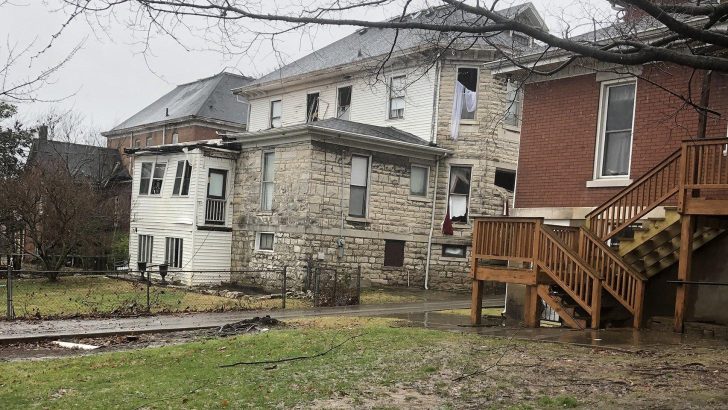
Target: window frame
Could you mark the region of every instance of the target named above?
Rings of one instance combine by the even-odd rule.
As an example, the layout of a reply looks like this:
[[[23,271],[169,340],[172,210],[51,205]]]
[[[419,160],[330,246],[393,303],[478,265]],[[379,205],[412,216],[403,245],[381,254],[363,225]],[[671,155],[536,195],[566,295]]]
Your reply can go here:
[[[344,120],[351,120],[351,110],[353,95],[353,84],[348,85],[344,85],[336,87],[336,118],[342,119],[340,111],[341,107],[340,103],[339,94],[341,89],[350,88],[349,97],[349,103],[347,111],[349,117]]]
[[[388,93],[387,116],[387,120],[401,120],[405,118],[406,104],[406,84],[407,74],[402,74],[400,75],[392,75],[389,80],[388,85]],[[395,98],[400,99],[401,97],[403,106],[401,116],[392,117],[392,102]],[[394,80],[402,77],[403,81],[403,88],[401,91],[401,95],[394,96],[393,93],[394,90],[393,85]]]
[[[224,169],[212,168],[208,168],[208,177],[206,193],[206,198],[213,199],[218,199],[220,200],[227,199],[227,182],[228,170]],[[222,196],[211,196],[209,191],[210,189],[210,176],[214,173],[223,175]]]
[[[400,268],[404,267],[405,263],[406,249],[406,241],[402,240],[397,240],[385,239],[384,250],[384,255],[383,266],[386,268]],[[388,254],[387,249],[389,245],[396,245],[401,245],[401,257],[399,254],[394,257]],[[392,264],[392,258],[395,258],[395,262],[399,264]],[[388,265],[388,261],[390,262]]]
[[[270,100],[269,105],[269,128],[278,128],[282,127],[282,99],[278,98],[280,99],[274,99]],[[274,112],[273,108],[275,103],[278,103],[280,107],[280,113],[278,117],[273,117]],[[277,118],[279,123],[279,125],[278,126],[274,126],[273,121]]]
[[[500,167],[496,167],[495,170],[493,180],[493,185],[502,189],[504,189],[509,192],[515,192],[516,183],[517,177],[517,171],[513,169],[511,169]],[[509,189],[499,185],[496,182],[498,175],[499,172],[512,174],[513,176],[513,189],[509,190]],[[472,180],[472,176],[471,174],[471,178]]]
[[[167,168],[167,161],[142,161],[141,163],[139,183],[138,195],[150,197],[161,197],[164,187],[164,181],[166,176]],[[162,182],[160,188],[159,193],[151,193],[153,184],[155,179],[161,179],[154,177],[154,172],[158,165],[164,165],[165,168],[161,180]],[[147,186],[146,192],[141,192],[143,177],[142,178],[143,168],[145,164],[151,164],[151,172],[149,178],[149,182]]]
[[[347,216],[354,218],[367,218],[369,209],[369,198],[371,183],[372,155],[359,154],[355,153],[351,155],[350,163],[349,182],[349,194]],[[366,180],[367,185],[365,186],[364,203],[363,205],[364,209],[363,215],[351,214],[351,202],[352,198],[351,191],[352,184],[353,164],[353,160],[354,156],[367,159]]]
[[[173,186],[172,196],[181,197],[189,197],[189,189],[191,181],[192,166],[188,160],[184,159],[185,160],[177,160],[177,168],[175,172],[175,180]],[[178,176],[180,164],[181,162],[183,167],[183,174],[180,176]],[[184,192],[186,186],[187,192]]]
[[[147,264],[151,264],[153,259],[154,241],[154,236],[147,234],[137,234],[137,262],[146,262]],[[147,248],[143,253],[142,248],[143,243]],[[142,260],[142,254],[146,257]],[[143,241],[142,238],[146,238]],[[148,261],[146,258],[148,255]]]
[[[269,150],[261,153],[260,190],[260,210],[264,212],[268,212],[272,211],[273,207],[273,201],[274,195],[271,195],[270,207],[266,209],[265,202],[265,188],[268,184],[272,186],[273,194],[275,191],[275,151]],[[266,159],[268,155],[272,156],[272,178],[269,182],[265,180],[265,173]]]
[[[503,124],[507,127],[512,127],[518,129],[520,129],[522,121],[523,103],[523,90],[522,85],[510,79],[506,80],[506,99],[505,114],[503,118]],[[509,92],[509,88],[512,84],[515,88],[514,99],[510,99]],[[514,122],[509,122],[510,115],[515,102],[519,103],[515,107],[515,112],[513,115]]]
[[[448,164],[448,176],[447,195],[447,199],[446,206],[449,206],[450,200],[451,195],[452,195],[450,186],[452,175],[452,168],[470,168],[470,177],[468,195],[467,193],[466,207],[465,222],[458,221],[451,221],[455,224],[469,224],[470,216],[470,199],[472,198],[473,170],[474,166],[471,164]],[[454,194],[461,197],[464,194]],[[452,220],[452,214],[450,214],[451,220]]]
[[[474,90],[476,93],[476,108],[473,114],[473,118],[462,118],[462,108],[461,111],[461,123],[477,122],[477,116],[479,99],[480,95],[479,90],[480,70],[478,66],[464,65],[456,65],[455,79],[457,83],[460,69],[472,69],[476,70],[476,89]]]
[[[410,185],[409,196],[420,199],[423,198],[427,198],[429,193],[429,184],[430,170],[430,166],[422,164],[416,163],[412,163],[410,166]],[[424,193],[420,194],[416,194],[412,192],[412,177],[414,168],[420,168],[425,169],[425,177],[424,181],[425,181]]]
[[[171,143],[174,144],[178,144],[179,142],[179,134],[176,132],[175,131],[172,135]]]
[[[183,261],[183,253],[184,245],[183,238],[175,237],[165,237],[165,263],[171,268],[176,268],[180,269],[184,266]],[[173,256],[174,260],[170,260],[170,256]],[[170,248],[170,243],[172,245]]]
[[[151,136],[149,136],[145,138],[145,146],[152,146],[153,141],[153,137]]]
[[[321,120],[320,115],[320,104],[321,100],[319,91],[313,91],[311,92],[307,92],[306,97],[305,123],[309,123],[316,122]],[[316,114],[314,118],[311,117],[309,111],[309,98],[315,95],[315,108],[316,108],[315,112]]]
[[[629,77],[605,81],[600,82],[599,105],[598,110],[596,143],[595,150],[593,176],[593,180],[622,180],[629,179],[631,174],[632,156],[634,144],[634,130],[637,102],[638,82],[636,78]],[[627,173],[622,175],[603,175],[604,146],[606,134],[606,125],[608,104],[607,103],[609,88],[619,86],[628,85],[630,84],[634,85],[634,95],[630,136],[630,148],[627,161]]]
[[[467,257],[467,245],[446,244],[442,244],[441,248],[441,257],[445,258],[449,258],[466,259]],[[463,255],[461,256],[457,256],[449,254],[446,253],[446,248],[455,248],[462,249],[463,251]]]
[[[258,252],[272,253],[275,251],[276,239],[275,232],[265,231],[257,232],[255,238],[255,251]],[[261,249],[260,244],[262,235],[272,235],[271,249]]]

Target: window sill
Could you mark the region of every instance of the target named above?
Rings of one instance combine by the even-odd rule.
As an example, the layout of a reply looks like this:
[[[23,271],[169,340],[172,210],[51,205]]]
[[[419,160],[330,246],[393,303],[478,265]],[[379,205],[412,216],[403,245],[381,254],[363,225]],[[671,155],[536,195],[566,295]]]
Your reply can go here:
[[[414,196],[410,195],[409,197],[408,195],[408,200],[418,202],[430,202],[430,198],[429,198],[426,196]]]
[[[257,249],[256,248],[255,253],[266,254],[273,254],[274,252],[274,250],[265,250]]]
[[[459,229],[461,230],[470,229],[472,228],[472,224],[468,223],[463,223],[453,222],[453,229]]]
[[[367,224],[372,222],[370,218],[362,217],[347,216],[346,219],[347,222],[362,223],[367,223]]]
[[[480,125],[480,121],[472,119],[461,119],[460,121],[460,125]]]
[[[455,257],[445,256],[441,256],[439,259],[439,261],[455,262],[468,262],[469,260],[468,258],[464,257]]]
[[[504,124],[503,127],[506,130],[513,132],[521,132],[521,127],[519,126]]]
[[[633,182],[631,178],[615,178],[611,179],[605,178],[607,179],[597,179],[586,181],[586,187],[589,188],[614,187],[625,187],[629,185]]]

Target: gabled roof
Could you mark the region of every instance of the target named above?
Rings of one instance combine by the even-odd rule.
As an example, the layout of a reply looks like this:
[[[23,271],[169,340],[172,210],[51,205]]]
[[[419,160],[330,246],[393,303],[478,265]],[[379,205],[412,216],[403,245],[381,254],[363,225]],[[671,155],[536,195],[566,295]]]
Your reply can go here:
[[[363,63],[374,57],[385,55],[391,50],[395,35],[396,29],[362,28],[353,33],[276,70],[236,90],[244,91],[266,83],[337,67],[350,66]],[[422,10],[408,15],[404,19],[441,24],[472,24],[482,17],[460,11],[455,11],[451,5]],[[451,40],[451,33],[435,33],[423,30],[400,30],[397,36],[395,52],[411,49],[435,47],[437,43],[445,43]],[[511,18],[519,17],[531,24],[546,30],[548,29],[533,5],[529,2],[496,11],[501,15]],[[508,32],[503,32],[489,38],[495,43],[511,45],[512,40]],[[469,38],[468,43],[473,41]]]
[[[121,155],[116,149],[97,146],[50,140],[34,139],[31,147],[27,163],[32,166],[48,166],[60,164],[67,169],[71,175],[87,177],[96,183],[103,185],[112,181],[120,182],[132,179],[122,161]]]
[[[249,77],[227,72],[222,72],[215,75],[192,82],[180,85],[154,102],[104,134],[104,135],[141,126],[178,120],[188,117],[221,121],[236,125],[244,126],[247,122],[248,108],[247,104],[240,101],[240,97],[233,95],[231,90],[242,86],[252,81]]]

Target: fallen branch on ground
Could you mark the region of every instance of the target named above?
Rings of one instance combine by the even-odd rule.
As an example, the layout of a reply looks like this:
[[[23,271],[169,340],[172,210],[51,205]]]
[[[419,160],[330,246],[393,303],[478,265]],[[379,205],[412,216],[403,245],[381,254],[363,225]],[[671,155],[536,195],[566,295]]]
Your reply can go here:
[[[361,333],[350,337],[338,344],[334,345],[328,349],[324,351],[311,355],[297,356],[279,359],[270,360],[266,360],[247,362],[239,362],[228,364],[222,365],[217,366],[221,368],[226,368],[241,365],[248,365],[267,364],[280,363],[299,360],[317,358],[325,355],[338,348],[342,346],[348,342],[356,338],[363,336],[365,334]]]

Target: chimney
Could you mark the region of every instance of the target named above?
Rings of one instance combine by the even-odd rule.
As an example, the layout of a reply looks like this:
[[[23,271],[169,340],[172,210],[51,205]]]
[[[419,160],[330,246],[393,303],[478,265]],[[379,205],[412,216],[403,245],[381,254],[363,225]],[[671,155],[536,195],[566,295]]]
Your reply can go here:
[[[48,129],[47,125],[40,125],[38,129],[38,137],[39,141],[44,141],[44,142],[48,140]]]

